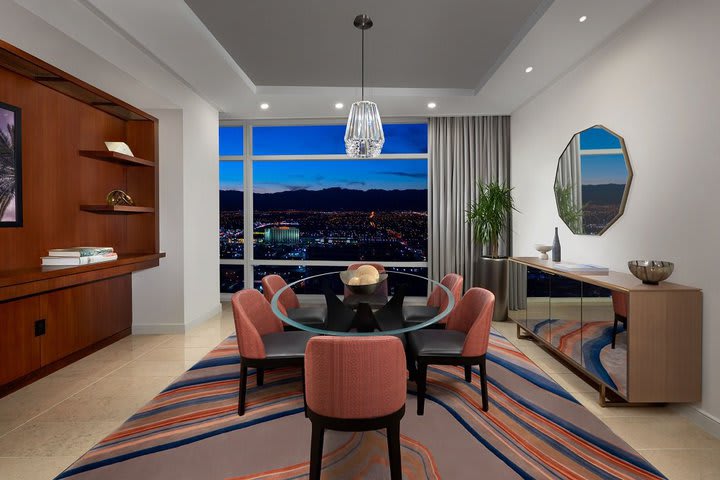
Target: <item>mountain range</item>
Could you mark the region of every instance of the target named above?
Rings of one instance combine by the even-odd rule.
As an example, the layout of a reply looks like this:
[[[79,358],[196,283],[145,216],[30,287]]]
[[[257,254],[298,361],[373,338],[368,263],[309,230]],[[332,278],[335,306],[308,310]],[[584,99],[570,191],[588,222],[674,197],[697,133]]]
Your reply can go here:
[[[402,190],[382,190],[378,189],[364,190],[337,188],[330,188],[319,190],[296,190],[271,193],[258,193],[253,196],[253,209],[259,211],[287,210],[322,211],[371,211],[376,210],[389,211],[427,211],[427,190],[414,189]],[[237,211],[243,209],[243,192],[232,190],[220,190],[220,211]]]

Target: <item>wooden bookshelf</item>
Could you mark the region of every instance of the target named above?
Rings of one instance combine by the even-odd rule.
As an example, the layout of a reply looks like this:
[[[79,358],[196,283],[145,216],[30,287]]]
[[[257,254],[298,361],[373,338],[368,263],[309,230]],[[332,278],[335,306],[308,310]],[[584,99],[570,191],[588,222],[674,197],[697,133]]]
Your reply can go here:
[[[155,167],[155,162],[132,156],[131,156],[116,152],[103,150],[80,150],[80,155],[84,157],[107,161],[128,166],[136,166]]]
[[[101,205],[81,205],[80,210],[93,213],[106,214],[133,214],[154,213],[156,208],[151,207],[137,206],[115,205],[99,204]]]
[[[132,326],[132,273],[158,266],[164,254],[159,251],[158,122],[154,117],[5,42],[0,41],[0,101],[22,109],[22,227],[0,228],[0,330],[0,396],[49,373],[129,334]],[[69,248],[84,245],[110,246],[119,254],[116,261],[69,267],[42,267],[40,258],[54,248]],[[126,192],[141,206],[110,206],[96,203],[117,188]],[[105,150],[105,141],[121,141],[128,144],[136,157]],[[45,322],[46,329],[37,329],[38,322]]]

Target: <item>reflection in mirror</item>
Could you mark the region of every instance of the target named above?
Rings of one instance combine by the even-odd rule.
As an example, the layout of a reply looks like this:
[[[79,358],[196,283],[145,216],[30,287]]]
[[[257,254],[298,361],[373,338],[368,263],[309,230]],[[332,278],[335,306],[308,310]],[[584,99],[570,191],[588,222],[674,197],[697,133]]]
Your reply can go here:
[[[552,318],[551,323],[551,345],[580,365],[582,361],[581,355],[582,339],[582,291],[583,283],[577,280],[556,275],[552,277],[551,304],[550,309]]]
[[[595,126],[574,135],[558,161],[556,176],[554,187],[558,214],[572,232],[577,234],[600,235],[622,215],[632,177],[632,172],[623,138],[602,126]]]
[[[551,275],[539,269],[527,267],[527,299],[526,304],[527,326],[527,330],[549,343],[551,326],[550,323],[550,301]]]
[[[616,314],[623,314],[627,317],[627,292],[614,292],[602,287],[584,283],[582,301],[582,365],[586,370],[622,395],[627,397],[627,350],[628,340],[626,327],[627,321],[618,323],[616,329],[615,324]],[[616,339],[613,347],[613,335]]]

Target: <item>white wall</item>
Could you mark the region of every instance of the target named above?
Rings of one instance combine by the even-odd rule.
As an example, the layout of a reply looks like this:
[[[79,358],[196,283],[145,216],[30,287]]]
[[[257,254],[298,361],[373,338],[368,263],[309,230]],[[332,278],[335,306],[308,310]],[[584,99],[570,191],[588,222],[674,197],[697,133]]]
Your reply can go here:
[[[183,268],[184,264],[183,233],[183,125],[182,110],[163,109],[148,111],[159,120],[159,195],[160,251],[166,252],[166,258],[162,259],[159,267],[139,272],[133,274],[133,333],[156,333],[181,332],[185,329]]]
[[[564,260],[598,263],[619,271],[627,271],[626,262],[631,259],[664,259],[676,262],[672,281],[699,287],[704,290],[703,372],[703,399],[697,409],[716,420],[720,419],[720,376],[715,372],[720,359],[720,285],[718,281],[717,258],[720,241],[720,217],[717,210],[718,181],[720,177],[720,64],[717,49],[720,44],[720,3],[716,0],[658,0],[637,18],[626,25],[618,35],[545,91],[512,114],[512,165],[511,176],[520,213],[513,218],[515,255],[535,255],[533,244],[552,241],[553,227],[559,226]],[[573,134],[595,124],[602,124],[624,136],[635,175],[624,216],[601,237],[574,236],[557,216],[553,195],[553,184],[557,159]]]

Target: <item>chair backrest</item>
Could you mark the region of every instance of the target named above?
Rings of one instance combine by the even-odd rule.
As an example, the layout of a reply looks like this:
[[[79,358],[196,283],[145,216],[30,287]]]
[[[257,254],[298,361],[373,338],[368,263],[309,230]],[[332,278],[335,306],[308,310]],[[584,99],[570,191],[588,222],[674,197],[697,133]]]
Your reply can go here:
[[[320,415],[342,419],[375,418],[392,414],[401,408],[406,401],[407,377],[405,353],[402,343],[398,338],[390,336],[356,337],[319,336],[311,338],[306,347],[305,362],[306,401],[309,409]]]
[[[379,273],[384,273],[385,269],[383,265],[378,263],[355,263],[348,266],[347,270],[354,270],[358,269],[361,265],[370,265],[376,268]],[[378,295],[388,295],[388,287],[387,281],[380,285],[377,289],[375,293]],[[344,287],[344,295],[346,298],[355,294],[346,287]]]
[[[444,276],[440,283],[451,291],[455,303],[454,310],[461,300],[464,280],[462,276],[454,273],[451,273]],[[427,302],[427,306],[436,307],[438,308],[440,312],[444,311],[448,304],[449,300],[448,296],[440,287],[436,286],[432,291]],[[444,324],[449,320],[450,315],[449,315],[441,319],[439,323]]]
[[[237,291],[231,298],[238,346],[241,357],[258,359],[265,358],[265,350],[261,337],[268,334],[282,332],[283,328],[282,323],[272,311],[270,305],[259,291],[252,289]]]
[[[272,275],[264,276],[261,281],[263,289],[263,294],[266,300],[270,302],[277,291],[286,286],[287,284],[283,278],[278,275]],[[278,307],[282,313],[287,314],[287,309],[292,308],[297,308],[300,306],[298,298],[292,288],[288,288],[281,295],[278,302]]]
[[[612,291],[611,293],[614,313],[623,317],[627,318],[628,314],[628,303],[627,299],[628,295],[626,293],[617,291]]]
[[[493,293],[485,289],[474,287],[467,291],[458,304],[447,324],[447,329],[461,331],[467,334],[461,356],[474,357],[484,355],[488,350],[490,329],[494,311],[495,297]]]

